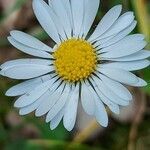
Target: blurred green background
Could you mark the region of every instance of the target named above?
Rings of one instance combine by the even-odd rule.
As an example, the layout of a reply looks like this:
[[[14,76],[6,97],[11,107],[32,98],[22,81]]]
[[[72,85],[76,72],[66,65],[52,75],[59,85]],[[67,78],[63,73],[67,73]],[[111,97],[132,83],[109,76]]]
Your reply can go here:
[[[4,94],[8,88],[19,82],[12,80],[2,77],[0,79],[0,150],[68,150],[66,149],[81,150],[150,150],[150,79],[150,69],[148,68],[137,73],[148,82],[148,86],[143,89],[139,89],[129,88],[134,96],[134,99],[130,106],[126,108],[122,108],[121,114],[117,116],[109,113],[110,119],[108,128],[103,128],[97,124],[97,123],[84,113],[80,107],[78,111],[79,113],[75,128],[72,132],[68,132],[63,128],[62,123],[55,131],[50,131],[49,124],[44,123],[44,118],[35,118],[34,113],[24,117],[19,116],[17,110],[13,108],[13,98],[6,97]],[[0,0],[0,63],[6,62],[5,61],[28,56],[18,51],[9,44],[6,37],[8,36],[10,31],[14,29],[24,31],[35,36],[51,46],[52,42],[44,31],[40,27],[33,13],[32,9],[31,0]],[[101,0],[101,5],[95,22],[95,26],[103,15],[113,6],[117,4],[123,4],[123,11],[134,11],[138,22],[138,26],[134,31],[135,33],[139,32],[144,34],[148,43],[150,42],[150,0]],[[150,49],[150,44],[148,44],[147,49]]]

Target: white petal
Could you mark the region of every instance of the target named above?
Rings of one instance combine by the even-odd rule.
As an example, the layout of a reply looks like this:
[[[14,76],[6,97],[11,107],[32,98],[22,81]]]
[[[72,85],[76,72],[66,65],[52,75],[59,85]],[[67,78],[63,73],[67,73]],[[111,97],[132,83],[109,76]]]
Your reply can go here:
[[[71,5],[73,18],[74,28],[73,33],[75,36],[79,36],[79,34],[80,34],[83,21],[84,15],[84,0],[71,0]]]
[[[48,122],[52,120],[63,107],[68,99],[68,94],[69,96],[70,89],[69,85],[66,85],[64,90],[60,98],[52,107],[48,113],[46,117],[46,122]]]
[[[23,64],[21,65],[26,64],[32,64],[43,65],[47,65],[47,66],[53,63],[52,62],[51,60],[37,59],[32,59],[28,58],[30,59],[26,58],[28,59],[20,59],[8,61],[0,66],[1,69],[11,68],[10,67],[20,64],[19,65]]]
[[[59,20],[61,21],[61,24],[63,27],[67,36],[70,37],[71,37],[71,33],[72,29],[71,27],[71,23],[69,19],[69,15],[68,15],[66,10],[65,7],[65,6],[62,0],[53,0],[51,1],[52,7],[57,15]]]
[[[72,29],[73,27],[73,18],[72,13],[70,0],[63,0],[62,3],[63,3],[65,8],[67,12],[67,14],[69,18],[71,25]],[[52,6],[52,0],[48,0],[50,6]]]
[[[56,13],[53,9],[51,4],[51,0],[49,1],[50,3],[49,2],[50,6],[49,4],[50,9],[48,9],[49,14],[54,23],[56,27],[60,37],[64,40],[66,40],[66,38],[67,38],[65,33],[64,30],[63,26],[62,26],[61,22]]]
[[[56,43],[60,43],[60,39],[55,25],[50,15],[49,11],[50,7],[42,0],[33,0],[33,9],[36,16],[39,22],[43,28],[48,34]]]
[[[95,105],[94,98],[92,94],[89,90],[87,86],[85,85],[87,84],[82,83],[81,92],[81,98],[82,106],[87,114],[92,115],[94,115],[95,109]]]
[[[48,0],[48,4],[51,6],[51,1],[53,0]]]
[[[117,34],[126,28],[133,22],[135,17],[133,13],[134,12],[128,12],[119,17],[117,21],[113,24],[107,32],[103,34],[100,38],[101,39],[111,36]]]
[[[119,105],[113,102],[108,98],[105,96],[99,91],[98,90],[98,94],[103,103],[105,103],[113,113],[118,114],[120,114],[120,110]]]
[[[95,94],[95,90],[94,92],[92,88],[91,90],[91,86],[88,86],[90,91],[91,91],[94,98],[95,104],[95,115],[96,119],[99,123],[100,124],[104,127],[107,127],[108,125],[108,116],[105,108],[103,104],[96,93]]]
[[[18,98],[14,105],[16,107],[24,107],[29,105],[33,103],[37,100],[50,89],[51,85],[52,86],[54,82],[53,80],[55,79],[52,79],[36,87],[31,91],[28,93],[27,93],[24,95]]]
[[[98,74],[98,75],[102,81],[103,83],[104,84],[117,95],[121,98],[127,100],[132,100],[132,96],[130,92],[129,92],[127,88],[126,88],[121,84],[120,83],[110,79],[105,76],[101,74]]]
[[[138,83],[132,85],[132,86],[137,87],[142,87],[147,86],[147,82],[140,78],[138,78]]]
[[[129,35],[125,37],[121,40],[118,42],[117,42],[114,44],[100,50],[101,54],[103,52],[107,52],[111,51],[113,47],[120,47],[122,43],[126,42],[125,43],[125,44],[121,46],[126,46],[127,42],[130,46],[131,44],[131,43],[135,42],[139,42],[143,41],[145,37],[144,36],[143,34],[131,34],[133,35]]]
[[[101,73],[107,76],[112,79],[125,84],[130,85],[138,83],[138,78],[133,74],[127,71],[120,69],[118,69],[114,68],[116,69],[106,68],[101,68],[100,71]]]
[[[51,52],[52,48],[51,48],[40,41],[34,37],[30,35],[20,31],[14,30],[10,32],[10,34],[13,38],[14,39],[20,43],[23,43],[21,44],[25,45],[29,47],[33,47],[32,48],[45,51],[50,52]]]
[[[105,96],[113,102],[120,105],[125,106],[127,106],[129,103],[130,102],[119,97],[117,96],[119,95],[117,95],[110,89],[104,84],[103,83],[101,80],[96,77],[93,78],[93,79],[98,88],[104,96]]]
[[[142,37],[140,35],[140,38],[137,34],[137,36],[135,35],[132,35],[128,36],[123,39],[117,43],[108,47],[107,47],[99,51],[102,52],[107,52],[102,54],[101,53],[101,57],[110,58],[116,58],[130,55],[137,52],[141,50],[145,47],[147,43],[144,41],[142,41]]]
[[[31,55],[43,58],[52,58],[52,56],[48,53],[44,51],[30,47],[20,43],[21,42],[18,42],[10,36],[9,35],[8,40],[14,47],[15,47],[21,51],[30,55]]]
[[[98,39],[94,42],[96,43],[92,43],[97,50],[99,51],[101,48],[100,47],[102,44],[107,42],[107,41],[112,39],[115,35],[102,39]]]
[[[122,6],[120,5],[118,5],[109,10],[107,14],[104,16],[98,25],[94,32],[89,39],[89,41],[92,41],[99,37],[109,29],[114,23],[118,18],[121,12],[122,8]]]
[[[120,112],[120,110],[118,104],[117,104],[113,102],[103,94],[102,93],[99,89],[95,82],[92,80],[91,81],[92,85],[93,83],[94,88],[100,99],[101,101],[102,99],[102,102],[108,106],[110,110],[116,114],[119,114]]]
[[[37,109],[40,104],[42,103],[43,99],[44,98],[39,98],[39,99],[30,105],[29,105],[25,107],[20,108],[19,113],[21,115],[26,115],[32,112]],[[48,96],[45,94],[44,94],[44,95]]]
[[[71,95],[70,96],[70,101],[68,98],[69,102],[68,100],[64,115],[63,122],[64,125],[67,130],[70,131],[72,130],[75,124],[76,119],[77,111],[79,96],[79,85],[77,85],[75,89]]]
[[[37,109],[35,113],[35,115],[39,117],[39,116],[43,116],[45,114],[50,110],[51,110],[54,104],[59,100],[61,96],[63,91],[64,85],[60,85],[59,89],[58,87],[59,85],[56,86],[54,83],[54,87],[50,87],[52,88],[48,91],[47,92],[47,97],[45,97],[45,98],[41,104]]]
[[[130,71],[134,71],[142,69],[148,67],[150,65],[150,61],[148,60],[141,60],[137,61],[125,62],[116,62],[105,64],[101,64],[101,65],[104,69],[105,67],[110,68],[117,68],[122,69],[123,68],[125,70]]]
[[[103,104],[98,98],[99,97],[95,98],[96,107],[95,110],[95,115],[96,119],[99,123],[100,124],[104,127],[107,127],[108,125],[108,116],[105,108]]]
[[[149,57],[150,57],[150,51],[146,50],[142,50],[138,52],[130,55],[118,58],[113,58],[115,59],[111,58],[101,58],[101,60],[105,60],[120,61],[133,61],[145,59]]]
[[[62,119],[64,114],[64,109],[66,108],[62,108],[62,110],[51,120],[50,125],[50,129],[53,130],[58,126]]]
[[[84,13],[84,19],[82,27],[83,25],[83,32],[81,32],[81,35],[82,33],[85,38],[90,29],[93,23],[97,13],[99,7],[100,1],[101,0],[91,0],[93,1],[89,0],[85,0],[84,5],[85,8]]]
[[[37,86],[38,86],[44,82],[45,82],[51,79],[52,77],[52,75],[44,75],[46,76],[39,77],[34,79],[28,80],[19,84],[16,85],[10,88],[6,93],[7,96],[17,96],[22,95],[26,93],[31,91],[32,90]]]
[[[62,2],[64,3],[64,7],[65,7],[70,20],[71,26],[73,30],[73,18],[72,13],[70,0],[63,0]]]
[[[45,74],[46,74],[54,70],[53,66],[38,65],[36,64],[21,64],[23,65],[17,64],[19,65],[12,66],[8,68],[4,68],[1,72],[1,75],[11,78],[16,79],[29,79],[44,75]]]
[[[98,46],[98,45],[99,44],[95,45],[99,47],[97,48],[99,49],[107,47],[119,41],[129,34],[135,27],[137,23],[137,21],[133,21],[132,24],[122,31],[115,36],[112,37],[114,38],[111,38],[108,40],[102,43],[101,41],[101,45]]]

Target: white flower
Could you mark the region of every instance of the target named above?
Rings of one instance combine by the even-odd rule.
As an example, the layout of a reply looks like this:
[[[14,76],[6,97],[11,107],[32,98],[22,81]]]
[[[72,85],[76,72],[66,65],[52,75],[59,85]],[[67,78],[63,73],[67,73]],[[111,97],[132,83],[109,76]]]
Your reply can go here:
[[[12,31],[8,39],[11,44],[25,53],[45,59],[20,59],[7,62],[1,65],[1,75],[15,79],[30,79],[13,87],[6,92],[6,96],[20,96],[13,105],[19,109],[19,115],[25,115],[35,110],[35,116],[41,116],[46,115],[46,123],[50,122],[50,128],[55,129],[62,119],[65,127],[68,131],[72,130],[75,123],[77,112],[78,101],[81,100],[82,105],[86,113],[93,116],[102,126],[106,127],[108,124],[108,117],[104,105],[108,106],[111,111],[119,115],[119,106],[128,106],[133,97],[123,84],[138,87],[146,86],[147,83],[129,71],[135,71],[147,67],[150,63],[147,59],[150,55],[149,51],[144,50],[146,43],[142,34],[138,34],[128,35],[135,27],[137,22],[133,19],[135,18],[133,12],[128,12],[122,15],[121,14],[122,6],[118,5],[114,7],[105,15],[97,26],[94,32],[89,36],[87,36],[95,18],[99,6],[100,0],[49,0],[49,6],[42,0],[33,0],[33,10],[39,22],[43,28],[56,44],[53,49],[41,42],[37,39],[29,35],[19,31]]]

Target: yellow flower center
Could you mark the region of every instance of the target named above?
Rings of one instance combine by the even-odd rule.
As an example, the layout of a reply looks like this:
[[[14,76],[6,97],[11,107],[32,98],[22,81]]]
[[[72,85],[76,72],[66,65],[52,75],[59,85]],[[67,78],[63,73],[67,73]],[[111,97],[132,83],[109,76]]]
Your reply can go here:
[[[66,81],[73,82],[80,81],[87,78],[95,71],[97,63],[97,59],[95,50],[93,46],[91,44],[84,40],[80,39],[74,39],[74,38],[63,42],[56,50],[53,55],[55,59],[54,64],[55,68],[56,66],[56,71],[59,76],[63,78],[63,80],[68,80]]]

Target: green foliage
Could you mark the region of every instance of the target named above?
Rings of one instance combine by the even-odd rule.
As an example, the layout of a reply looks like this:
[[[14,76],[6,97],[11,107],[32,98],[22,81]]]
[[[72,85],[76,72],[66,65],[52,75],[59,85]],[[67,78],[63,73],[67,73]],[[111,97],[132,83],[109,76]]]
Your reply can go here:
[[[68,138],[69,134],[69,132],[67,132],[64,128],[62,124],[59,125],[56,130],[51,131],[48,123],[47,125],[44,120],[45,119],[41,120],[38,118],[33,119],[33,116],[30,117],[26,117],[26,121],[34,124],[39,129],[40,133],[40,137],[44,139],[48,139],[59,140],[64,140]]]
[[[145,82],[146,80],[148,85],[147,86],[143,88],[146,93],[150,94],[150,68],[148,68],[144,70],[142,74],[145,80]]]

